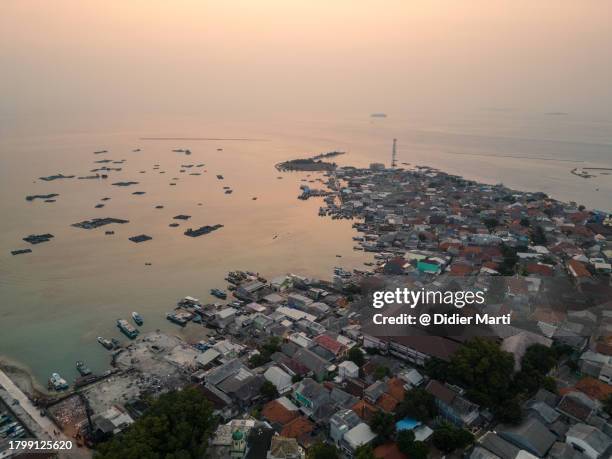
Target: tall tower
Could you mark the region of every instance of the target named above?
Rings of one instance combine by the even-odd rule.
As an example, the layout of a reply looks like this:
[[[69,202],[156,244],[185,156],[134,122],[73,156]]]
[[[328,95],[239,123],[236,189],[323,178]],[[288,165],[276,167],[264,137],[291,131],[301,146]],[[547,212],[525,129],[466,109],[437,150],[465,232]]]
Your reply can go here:
[[[397,140],[395,137],[393,140],[392,155],[391,168],[396,168],[397,162],[397,156],[396,158],[397,152]]]

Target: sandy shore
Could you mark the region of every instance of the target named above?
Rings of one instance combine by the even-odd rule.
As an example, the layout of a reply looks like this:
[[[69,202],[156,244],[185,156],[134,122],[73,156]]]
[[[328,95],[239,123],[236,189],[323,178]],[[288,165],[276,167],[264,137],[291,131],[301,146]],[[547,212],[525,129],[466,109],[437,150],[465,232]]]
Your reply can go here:
[[[30,398],[40,398],[48,395],[48,393],[44,387],[40,386],[25,367],[15,362],[9,360],[4,357],[0,357],[0,369],[12,380],[14,384]]]

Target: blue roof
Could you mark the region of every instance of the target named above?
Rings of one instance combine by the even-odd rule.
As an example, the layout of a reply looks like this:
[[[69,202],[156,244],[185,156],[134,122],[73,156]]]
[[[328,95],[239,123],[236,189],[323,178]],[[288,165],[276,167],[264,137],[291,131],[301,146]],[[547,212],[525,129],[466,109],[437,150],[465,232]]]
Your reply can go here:
[[[396,423],[396,430],[398,431],[407,430],[411,430],[421,425],[421,422],[417,421],[416,419],[408,418],[404,418]]]

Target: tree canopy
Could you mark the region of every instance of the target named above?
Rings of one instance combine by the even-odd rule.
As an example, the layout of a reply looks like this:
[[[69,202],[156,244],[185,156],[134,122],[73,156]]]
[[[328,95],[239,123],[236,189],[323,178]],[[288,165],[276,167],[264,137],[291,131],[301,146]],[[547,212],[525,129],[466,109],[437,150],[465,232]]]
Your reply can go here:
[[[372,431],[378,435],[381,441],[385,441],[389,440],[393,438],[395,434],[395,418],[392,414],[381,411],[377,411],[373,416],[371,420],[370,424]]]
[[[321,442],[316,442],[308,451],[308,459],[339,459],[339,453],[337,448],[332,444],[325,443]]]
[[[184,390],[164,394],[152,403],[146,412],[122,433],[97,446],[95,457],[99,459],[112,459],[116,458],[131,459],[193,459],[205,457],[209,438],[216,427],[217,421],[213,415],[213,408],[198,389],[189,388]]]
[[[359,347],[355,346],[349,350],[348,355],[348,360],[352,361],[354,363],[359,367],[363,366],[365,362],[364,354],[363,353]]]
[[[449,369],[451,379],[467,389],[469,398],[482,405],[489,407],[495,407],[508,398],[512,388],[512,379],[514,371],[514,358],[512,354],[501,350],[498,344],[492,341],[481,338],[475,338],[462,346],[453,357]]]
[[[438,410],[437,409],[434,398],[429,392],[421,388],[413,388],[405,393],[404,399],[399,403],[396,409],[396,413],[399,420],[408,417],[415,419],[421,422],[425,422],[436,416]]]
[[[468,431],[464,429],[461,429],[449,423],[444,423],[435,430],[432,436],[432,442],[438,449],[446,453],[449,453],[459,448],[464,448],[471,444],[474,440],[474,436]]]

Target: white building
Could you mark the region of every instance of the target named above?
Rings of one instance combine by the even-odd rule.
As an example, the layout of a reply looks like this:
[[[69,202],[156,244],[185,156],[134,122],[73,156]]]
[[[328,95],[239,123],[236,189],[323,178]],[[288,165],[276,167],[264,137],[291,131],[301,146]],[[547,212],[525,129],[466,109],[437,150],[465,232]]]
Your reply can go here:
[[[359,367],[353,362],[349,360],[343,362],[338,365],[339,372],[339,376],[343,379],[350,378],[358,378],[359,374]]]
[[[264,374],[265,379],[271,382],[276,388],[280,395],[289,391],[290,391],[292,384],[292,379],[290,375],[281,369],[275,366],[271,366],[273,367],[268,368]]]

